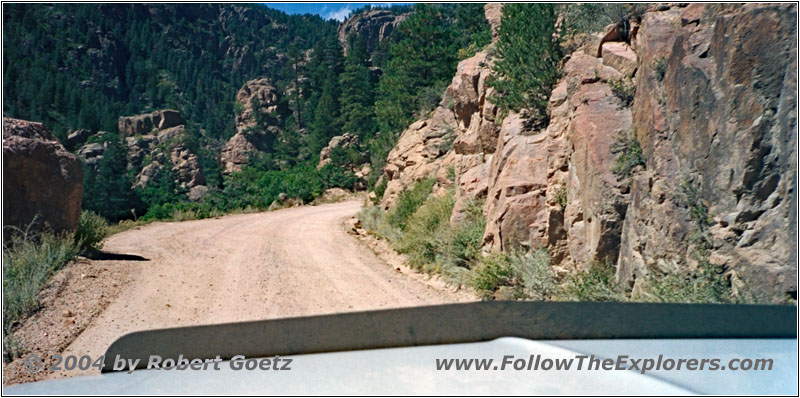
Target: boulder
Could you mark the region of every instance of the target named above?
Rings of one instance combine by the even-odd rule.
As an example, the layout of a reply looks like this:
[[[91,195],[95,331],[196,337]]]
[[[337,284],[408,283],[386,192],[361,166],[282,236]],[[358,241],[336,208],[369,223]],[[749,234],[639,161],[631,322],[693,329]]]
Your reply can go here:
[[[254,128],[258,119],[267,120],[271,120],[281,115],[284,110],[279,107],[279,95],[277,90],[266,77],[247,81],[237,93],[236,100],[242,107],[236,116],[236,125],[237,133],[241,133],[247,130]]]
[[[340,148],[346,150],[353,148],[358,150],[359,142],[358,136],[346,132],[344,135],[332,137],[328,144],[328,145],[321,150],[320,155],[320,161],[317,167],[318,170],[331,162],[331,154],[336,148]],[[366,156],[361,161],[367,161]],[[355,166],[354,164],[349,166]]]
[[[85,143],[88,138],[92,135],[92,131],[85,129],[80,129],[73,131],[69,130],[67,134],[67,139],[65,143],[65,147],[70,150],[73,150],[78,147]]]
[[[76,230],[81,208],[83,181],[83,173],[80,160],[61,145],[52,133],[39,123],[3,117],[3,198],[4,226],[13,226],[24,230],[35,220],[32,230],[51,230],[55,232],[72,231]],[[4,239],[9,235],[4,227]]]
[[[384,208],[391,207],[401,192],[420,179],[431,176],[437,179],[434,193],[442,194],[446,188],[457,181],[464,172],[488,161],[496,146],[499,129],[496,124],[497,108],[486,99],[492,94],[486,82],[491,72],[491,57],[485,52],[478,52],[472,57],[462,60],[458,65],[456,74],[445,91],[441,105],[433,111],[430,117],[411,124],[403,133],[388,157],[384,170],[387,186],[381,203]],[[467,201],[482,198],[486,190],[456,190],[456,207],[458,215],[453,216],[454,222],[460,219],[462,210],[466,208]],[[468,186],[485,184],[489,173],[477,174],[473,171],[468,178],[478,177],[483,181],[472,181],[463,185]]]

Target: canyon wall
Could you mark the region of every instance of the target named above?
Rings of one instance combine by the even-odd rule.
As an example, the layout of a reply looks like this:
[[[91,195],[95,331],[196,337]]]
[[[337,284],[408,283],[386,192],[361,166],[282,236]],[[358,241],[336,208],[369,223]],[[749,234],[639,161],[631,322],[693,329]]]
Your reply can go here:
[[[426,175],[437,178],[434,195],[455,184],[457,203],[450,222],[458,222],[466,200],[485,197],[486,228],[483,242],[486,250],[508,250],[517,246],[546,247],[555,266],[572,272],[598,262],[615,265],[618,283],[635,292],[646,275],[697,269],[702,263],[723,267],[736,295],[750,301],[781,302],[796,295],[797,196],[796,7],[792,5],[691,5],[656,5],[646,12],[628,42],[589,40],[586,45],[565,58],[562,76],[548,100],[549,126],[537,129],[530,127],[522,115],[511,113],[500,120],[497,110],[488,100],[486,80],[491,72],[491,47],[461,62],[439,108],[404,131],[383,168],[387,186],[381,205],[389,209],[402,191]],[[498,9],[489,5],[487,12],[497,26]]]

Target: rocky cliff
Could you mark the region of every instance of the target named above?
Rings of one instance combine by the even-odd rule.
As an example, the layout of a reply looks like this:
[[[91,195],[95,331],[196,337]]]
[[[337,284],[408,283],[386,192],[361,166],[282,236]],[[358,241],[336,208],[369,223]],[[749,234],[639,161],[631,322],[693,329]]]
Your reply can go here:
[[[236,117],[236,126],[237,132],[226,144],[221,153],[221,161],[224,167],[224,172],[229,173],[240,170],[243,165],[247,164],[251,155],[270,150],[271,144],[281,135],[278,119],[287,111],[279,108],[279,97],[277,89],[273,87],[268,79],[262,78],[249,81],[237,92],[236,100],[239,108]]]
[[[68,152],[42,124],[3,117],[3,196],[4,226],[14,226],[25,230],[34,221],[31,230],[49,229],[55,232],[74,231],[77,227],[81,207],[83,176],[81,163],[76,156]]]
[[[485,250],[508,250],[517,246],[546,247],[555,266],[574,271],[598,262],[615,265],[618,283],[635,293],[645,277],[673,272],[689,272],[706,263],[722,267],[737,296],[749,301],[780,302],[796,295],[797,143],[796,104],[796,7],[792,5],[692,5],[658,5],[647,11],[625,41],[618,41],[611,26],[565,59],[562,77],[551,93],[548,108],[550,124],[543,129],[530,128],[522,116],[512,113],[500,121],[496,110],[487,99],[486,79],[491,72],[491,50],[462,61],[440,107],[428,118],[410,125],[389,155],[383,175],[388,184],[381,205],[391,207],[401,191],[425,176],[436,176],[438,191],[454,183],[457,201],[485,197]],[[497,24],[497,8],[488,5],[486,14]],[[462,207],[457,202],[451,221],[457,222]]]
[[[396,15],[389,10],[375,9],[363,12],[352,16],[346,20],[338,28],[337,33],[339,41],[346,53],[348,46],[348,39],[352,33],[358,35],[364,38],[367,50],[370,53],[377,49],[380,42],[389,37],[394,28],[409,15],[405,14]]]
[[[170,164],[175,175],[177,184],[188,191],[189,199],[196,200],[201,198],[207,190],[205,177],[197,155],[185,145],[185,141],[187,137],[186,122],[177,110],[161,110],[150,113],[119,118],[118,129],[128,149],[128,168],[135,170],[134,187],[144,188],[157,179],[165,165]],[[97,165],[105,150],[106,144],[95,142],[88,142],[76,151],[88,166]],[[97,136],[102,136],[104,132],[98,132]]]

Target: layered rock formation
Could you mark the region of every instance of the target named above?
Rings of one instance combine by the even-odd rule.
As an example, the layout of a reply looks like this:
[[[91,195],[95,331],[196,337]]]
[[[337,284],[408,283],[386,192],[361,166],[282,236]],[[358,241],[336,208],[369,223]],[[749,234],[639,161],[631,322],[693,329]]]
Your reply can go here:
[[[338,38],[346,54],[348,46],[348,39],[351,34],[357,34],[364,38],[368,53],[371,53],[378,48],[379,43],[387,38],[398,24],[407,18],[408,14],[395,15],[389,10],[376,9],[363,12],[352,16],[346,20],[338,28]]]
[[[703,261],[723,268],[739,298],[774,303],[796,296],[797,193],[796,10],[795,5],[660,5],[649,10],[623,41],[595,37],[565,60],[562,77],[552,92],[548,108],[550,123],[545,129],[530,129],[521,115],[509,114],[498,127],[494,109],[486,99],[491,60],[484,52],[462,62],[442,104],[429,118],[410,125],[390,154],[383,174],[388,184],[381,204],[388,209],[402,191],[424,176],[436,176],[438,191],[454,182],[458,201],[450,221],[457,222],[466,199],[486,197],[484,243],[487,250],[508,250],[516,246],[546,247],[554,264],[568,270],[582,269],[595,262],[615,264],[618,282],[635,293],[645,275],[694,270]],[[642,156],[622,172],[618,171],[618,157],[631,156],[632,145],[640,145]],[[487,5],[487,16],[498,11]]]
[[[226,144],[221,153],[221,161],[224,166],[224,173],[240,171],[243,165],[247,164],[252,155],[269,150],[271,146],[280,136],[279,119],[286,112],[279,106],[279,97],[277,89],[273,87],[267,78],[248,81],[237,93],[236,99],[241,108],[236,117],[236,126],[237,132]]]
[[[77,227],[82,198],[83,176],[81,163],[76,156],[68,152],[42,124],[3,117],[3,198],[4,226],[14,226],[24,230],[35,220],[30,230],[74,231]],[[11,231],[4,231],[4,237]]]

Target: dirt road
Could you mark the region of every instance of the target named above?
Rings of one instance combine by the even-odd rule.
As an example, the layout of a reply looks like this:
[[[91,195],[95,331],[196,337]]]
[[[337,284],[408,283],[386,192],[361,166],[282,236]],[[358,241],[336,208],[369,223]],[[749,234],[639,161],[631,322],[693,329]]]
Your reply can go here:
[[[349,201],[312,207],[300,207],[264,213],[233,215],[220,218],[176,223],[157,223],[111,236],[104,245],[104,251],[142,256],[150,261],[126,262],[127,269],[135,274],[108,306],[67,348],[63,354],[100,356],[115,339],[129,332],[158,328],[255,320],[398,307],[428,305],[471,300],[471,296],[433,287],[386,264],[354,237],[346,233],[342,224],[344,220],[356,214],[361,202]]]

